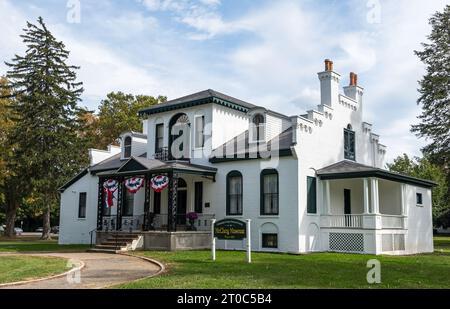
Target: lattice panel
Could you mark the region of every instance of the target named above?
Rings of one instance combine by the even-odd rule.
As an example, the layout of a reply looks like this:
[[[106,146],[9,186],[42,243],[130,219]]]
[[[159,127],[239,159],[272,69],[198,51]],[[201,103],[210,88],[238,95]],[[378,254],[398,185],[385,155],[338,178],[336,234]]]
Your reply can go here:
[[[352,252],[364,252],[364,237],[362,233],[333,233],[333,232],[329,234],[329,247],[331,251]]]

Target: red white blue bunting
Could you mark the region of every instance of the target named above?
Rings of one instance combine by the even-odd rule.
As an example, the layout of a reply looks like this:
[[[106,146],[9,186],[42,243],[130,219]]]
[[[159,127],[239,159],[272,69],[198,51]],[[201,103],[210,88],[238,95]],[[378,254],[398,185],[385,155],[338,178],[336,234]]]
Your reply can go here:
[[[130,193],[136,193],[144,184],[144,178],[134,177],[132,178],[130,178],[126,179],[124,183],[126,188],[127,188]]]
[[[113,193],[118,189],[118,185],[119,185],[117,181],[113,179],[109,179],[103,183],[104,192],[106,193],[106,203],[107,207],[112,207],[113,205]]]
[[[160,192],[169,185],[169,179],[167,176],[161,175],[157,175],[159,176],[154,176],[150,181],[152,189],[156,192]]]

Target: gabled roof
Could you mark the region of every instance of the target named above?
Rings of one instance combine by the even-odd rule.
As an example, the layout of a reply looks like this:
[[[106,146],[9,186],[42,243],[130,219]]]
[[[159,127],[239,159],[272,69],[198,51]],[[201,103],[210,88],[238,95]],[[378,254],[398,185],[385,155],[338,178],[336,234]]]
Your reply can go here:
[[[348,160],[344,160],[325,167],[316,171],[316,174],[322,179],[338,179],[351,178],[374,177],[405,183],[428,188],[438,185],[435,182],[389,171],[374,167],[365,165]]]
[[[246,131],[237,136],[213,150],[212,154],[209,160],[210,162],[215,163],[231,161],[242,160],[265,158],[268,155],[261,154],[258,150],[258,143],[249,143],[249,132],[247,129]],[[259,150],[266,150],[272,153],[278,151],[278,156],[288,156],[292,155],[291,147],[292,145],[292,126],[272,139],[267,144],[267,148],[260,146]],[[227,147],[232,147],[234,148],[227,153]]]
[[[94,174],[101,171],[110,170],[115,170],[119,168],[124,162],[124,160],[121,160],[121,152],[117,154],[112,156],[90,167],[90,171]]]
[[[64,184],[60,187],[59,186],[58,191],[63,192],[69,187],[84,176],[88,173],[88,168],[84,168],[83,170],[79,172],[79,173],[69,180]]]
[[[202,91],[172,100],[159,104],[143,109],[139,111],[139,115],[147,115],[169,111],[181,108],[185,108],[203,104],[213,103],[222,105],[239,111],[246,112],[250,109],[257,106],[211,89],[206,90]]]
[[[195,174],[209,176],[213,176],[217,173],[217,168],[202,165],[192,164],[186,161],[162,161],[154,159],[149,159],[142,157],[132,157],[115,170],[104,171],[97,174],[99,176],[105,176],[122,175],[120,176],[134,175],[140,173],[163,173],[167,172],[182,173]]]

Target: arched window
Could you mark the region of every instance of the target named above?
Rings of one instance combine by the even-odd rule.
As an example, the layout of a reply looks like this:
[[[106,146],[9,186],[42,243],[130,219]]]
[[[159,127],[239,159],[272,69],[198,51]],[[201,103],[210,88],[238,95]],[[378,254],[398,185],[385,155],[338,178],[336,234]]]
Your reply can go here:
[[[227,206],[226,213],[228,215],[242,215],[243,211],[243,183],[242,174],[238,171],[232,171],[227,174],[227,180],[226,193],[227,191],[226,206]]]
[[[266,169],[261,172],[260,185],[260,207],[261,215],[279,215],[279,179],[277,170],[273,169]]]
[[[344,158],[347,159],[351,160],[355,160],[355,133],[352,129],[352,127],[349,123],[345,129],[344,127]]]
[[[169,123],[169,160],[178,160],[189,159],[190,149],[189,141],[190,139],[190,123],[189,119],[187,115],[183,113],[179,113],[172,117]]]
[[[132,140],[130,136],[127,136],[124,141],[124,158],[129,158],[131,155]]]
[[[255,114],[252,120],[252,128],[253,132],[252,133],[252,137],[253,141],[264,141],[265,137],[265,123],[264,116],[261,114]]]

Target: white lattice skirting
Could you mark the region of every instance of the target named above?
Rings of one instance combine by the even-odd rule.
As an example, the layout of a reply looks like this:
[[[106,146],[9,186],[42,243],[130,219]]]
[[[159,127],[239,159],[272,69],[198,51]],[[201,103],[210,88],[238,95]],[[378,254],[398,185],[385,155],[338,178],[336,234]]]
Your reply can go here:
[[[361,233],[342,233],[331,232],[329,235],[329,251],[348,252],[364,252],[364,235]]]

